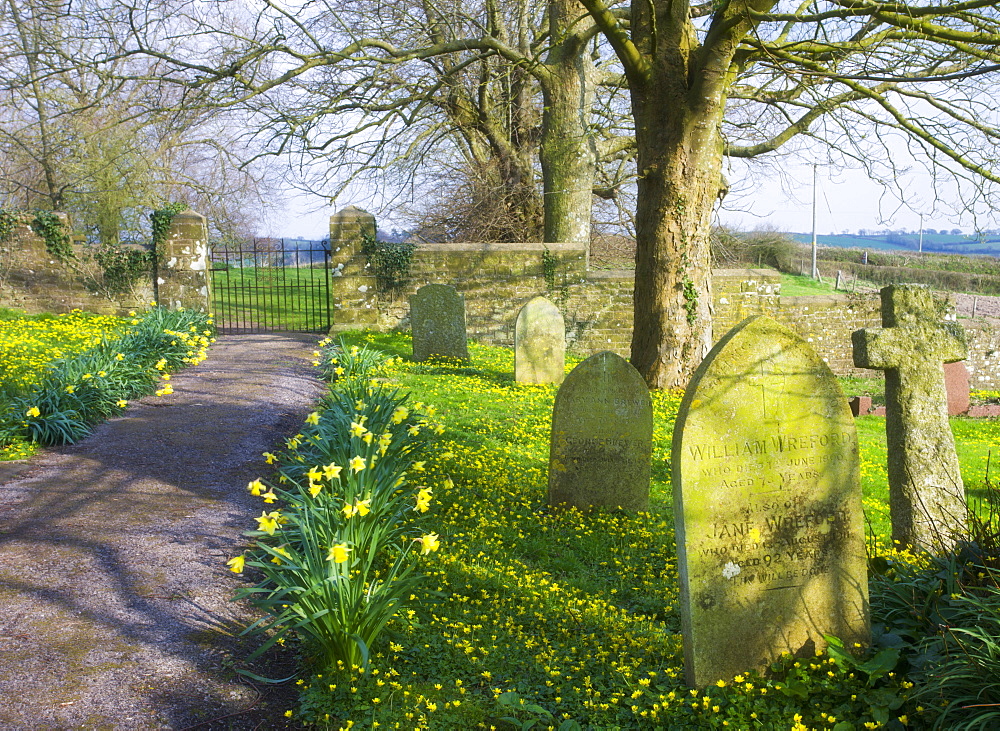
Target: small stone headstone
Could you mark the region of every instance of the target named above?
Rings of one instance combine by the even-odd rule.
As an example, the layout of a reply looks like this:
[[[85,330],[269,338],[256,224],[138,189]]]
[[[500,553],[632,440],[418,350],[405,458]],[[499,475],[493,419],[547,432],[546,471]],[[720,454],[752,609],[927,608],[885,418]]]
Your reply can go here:
[[[970,386],[969,373],[965,361],[956,361],[944,364],[944,374],[949,416],[955,416],[965,414],[970,410]]]
[[[530,384],[561,383],[565,376],[565,326],[563,317],[554,304],[545,298],[540,296],[532,299],[521,308],[515,323],[515,381]]]
[[[409,298],[413,343],[413,357],[415,361],[423,361],[432,356],[450,357],[469,360],[467,341],[465,303],[464,296],[451,286],[440,284],[430,284],[422,287]]]
[[[881,290],[883,327],[855,331],[852,336],[854,362],[857,367],[885,370],[886,383],[887,468],[893,541],[938,553],[965,537],[967,515],[964,488],[949,422],[943,363],[966,359],[967,348],[963,329],[955,322],[942,322],[930,291],[924,285],[889,285]]]
[[[849,645],[869,640],[867,572],[856,431],[851,411],[830,369],[801,337],[766,316],[756,316],[739,324],[713,348],[690,382],[677,417],[673,439],[672,478],[687,683],[701,687],[752,668],[761,669],[783,652],[809,655],[825,646],[824,634],[836,635]]]
[[[548,501],[550,505],[574,506],[583,510],[596,506],[639,511],[648,509],[652,442],[652,406],[648,388],[639,373],[625,360],[612,352],[604,351],[587,358],[568,375],[556,395],[553,411],[550,452]]]

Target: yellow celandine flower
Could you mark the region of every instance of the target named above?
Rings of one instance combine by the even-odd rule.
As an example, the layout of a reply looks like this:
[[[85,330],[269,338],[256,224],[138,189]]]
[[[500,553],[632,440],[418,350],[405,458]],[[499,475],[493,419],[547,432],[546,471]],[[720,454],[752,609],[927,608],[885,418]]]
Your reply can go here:
[[[26,412],[26,417],[32,418],[39,417],[41,412],[37,406],[31,406]]]
[[[261,496],[262,492],[267,488],[259,479],[255,479],[255,480],[248,483],[247,488],[253,496]]]
[[[392,423],[399,424],[403,422],[409,415],[409,410],[404,406],[398,406],[393,412],[391,419]]]
[[[242,572],[244,568],[245,562],[245,557],[241,555],[227,561],[227,566],[229,566],[231,571],[238,574]]]
[[[270,535],[273,535],[278,525],[278,521],[281,516],[277,510],[270,513],[262,512],[261,516],[255,519],[260,524],[258,529]]]
[[[429,487],[422,487],[419,491],[416,500],[415,510],[422,512],[426,512],[429,510],[429,506],[432,496],[432,489]]]
[[[327,480],[331,480],[339,478],[342,468],[334,463],[331,463],[323,467],[323,472]]]
[[[312,425],[317,425],[319,421],[320,417],[319,412],[313,411],[306,417],[305,422]]]
[[[368,430],[361,424],[352,421],[350,428],[350,435],[353,437],[360,437],[365,434]]]
[[[358,473],[366,468],[366,464],[365,459],[359,456],[355,456],[350,460],[349,465],[350,468],[354,473]]]
[[[332,561],[335,563],[342,563],[347,561],[350,550],[345,542],[332,546],[327,557],[326,561]]]
[[[438,550],[440,546],[439,535],[435,533],[426,534],[418,539],[413,540],[418,541],[421,543],[421,554],[425,555]]]
[[[265,452],[261,455],[265,458],[267,464],[274,464],[277,460],[277,456],[269,452]]]

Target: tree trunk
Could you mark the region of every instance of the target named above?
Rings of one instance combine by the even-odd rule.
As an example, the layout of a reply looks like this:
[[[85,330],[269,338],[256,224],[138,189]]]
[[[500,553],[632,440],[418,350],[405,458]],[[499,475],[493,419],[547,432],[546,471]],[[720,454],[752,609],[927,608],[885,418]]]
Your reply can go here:
[[[577,34],[586,31],[588,24],[580,19],[585,12],[577,0],[549,0],[550,34],[554,41],[545,62],[546,72],[540,75],[544,104],[540,158],[543,175],[544,205],[544,241],[551,243],[581,242],[589,245],[596,160],[596,144],[590,130],[590,120],[595,94],[595,69],[585,43]]]
[[[711,214],[720,189],[723,146],[719,131],[725,100],[726,79],[719,77],[719,65],[704,64],[692,71],[692,50],[696,47],[685,9],[682,17],[670,17],[670,5],[665,3],[655,24],[641,14],[637,18],[640,38],[644,26],[655,30],[644,36],[648,46],[659,45],[658,52],[648,54],[654,66],[645,83],[630,90],[636,126],[638,185],[636,226],[637,242],[634,321],[631,361],[652,388],[683,388],[713,343],[710,240]]]

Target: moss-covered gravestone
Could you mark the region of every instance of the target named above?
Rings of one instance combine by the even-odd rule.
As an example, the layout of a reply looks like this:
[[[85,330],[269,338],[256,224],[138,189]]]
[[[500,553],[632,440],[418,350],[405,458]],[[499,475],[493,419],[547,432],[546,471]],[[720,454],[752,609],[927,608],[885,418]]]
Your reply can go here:
[[[466,329],[466,317],[464,296],[451,286],[440,284],[431,284],[421,287],[410,299],[410,315],[413,339],[413,359],[421,362],[432,356],[458,358],[464,360],[469,360]]]
[[[854,360],[857,367],[885,370],[887,461],[893,539],[904,545],[936,552],[946,549],[965,535],[967,513],[963,483],[948,418],[948,407],[943,364],[963,360],[968,354],[963,328],[955,322],[944,322],[929,290],[921,285],[890,285],[881,290],[883,327],[853,332]]]
[[[673,439],[672,476],[687,683],[700,687],[753,668],[761,669],[783,652],[807,655],[825,647],[824,634],[838,636],[849,645],[869,640],[867,574],[856,432],[849,406],[829,368],[800,336],[764,315],[742,321],[715,346],[693,376],[678,412]]]
[[[639,511],[648,509],[652,439],[652,406],[647,386],[637,371],[626,361],[612,352],[604,351],[590,357],[581,363],[568,375],[557,393],[553,410],[550,452],[548,501],[550,505],[574,506],[584,510],[597,506]]]
[[[565,326],[563,317],[554,304],[545,298],[540,296],[532,299],[522,307],[516,320],[515,329],[515,378],[517,382],[530,384],[561,383],[565,376]]]

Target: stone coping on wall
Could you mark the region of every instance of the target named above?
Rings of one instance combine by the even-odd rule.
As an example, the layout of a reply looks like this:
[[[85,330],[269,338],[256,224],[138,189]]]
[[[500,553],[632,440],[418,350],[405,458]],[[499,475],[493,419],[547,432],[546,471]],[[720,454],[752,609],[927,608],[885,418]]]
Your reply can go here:
[[[775,270],[769,269],[746,269],[742,268],[724,269],[717,268],[713,270],[713,278],[743,278],[769,280],[776,280],[780,279],[780,273]]]
[[[516,251],[549,251],[586,252],[588,248],[587,244],[573,242],[569,243],[550,243],[552,244],[530,242],[522,243],[468,243],[423,243],[417,244],[418,251],[427,252],[456,252],[467,251],[489,253],[496,253]]]

